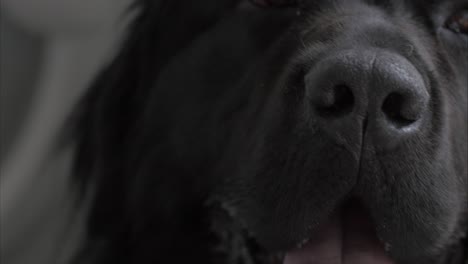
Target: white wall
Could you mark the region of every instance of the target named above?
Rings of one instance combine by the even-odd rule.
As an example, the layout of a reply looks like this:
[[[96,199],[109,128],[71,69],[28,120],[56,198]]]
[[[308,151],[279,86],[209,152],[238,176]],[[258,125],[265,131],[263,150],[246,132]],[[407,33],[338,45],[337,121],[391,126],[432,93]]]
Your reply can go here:
[[[48,264],[57,263],[57,257],[64,254],[63,248],[72,233],[68,233],[71,223],[75,226],[77,218],[71,214],[71,195],[68,188],[70,179],[69,166],[74,146],[58,145],[58,137],[63,131],[63,124],[78,100],[84,92],[98,70],[111,59],[123,35],[124,29],[129,16],[124,16],[124,11],[129,1],[125,0],[1,0],[0,53],[0,111],[0,149],[0,262],[6,264]]]

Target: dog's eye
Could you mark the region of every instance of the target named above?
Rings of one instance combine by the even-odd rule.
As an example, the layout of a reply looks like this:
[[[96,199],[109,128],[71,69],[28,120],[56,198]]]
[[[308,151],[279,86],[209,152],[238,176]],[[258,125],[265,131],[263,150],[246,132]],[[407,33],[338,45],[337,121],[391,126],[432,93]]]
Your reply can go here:
[[[468,10],[461,10],[453,15],[446,21],[445,26],[448,29],[456,33],[461,34],[468,34]]]
[[[256,5],[262,7],[285,7],[297,5],[298,1],[299,0],[251,0],[249,1]]]

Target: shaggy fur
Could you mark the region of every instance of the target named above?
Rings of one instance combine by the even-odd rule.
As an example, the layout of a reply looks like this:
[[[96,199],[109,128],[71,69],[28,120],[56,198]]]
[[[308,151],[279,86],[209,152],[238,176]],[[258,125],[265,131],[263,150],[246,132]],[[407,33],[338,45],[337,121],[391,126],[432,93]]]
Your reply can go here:
[[[304,0],[296,5],[291,1],[258,1],[262,8],[236,0],[183,1],[179,0],[148,0],[135,3],[141,14],[133,24],[118,56],[100,75],[80,108],[77,141],[76,175],[86,195],[92,197],[87,236],[88,240],[79,259],[86,263],[278,263],[283,252],[297,245],[349,197],[357,197],[369,211],[379,236],[388,246],[388,253],[400,264],[460,264],[467,258],[463,243],[467,231],[468,209],[467,142],[468,36],[444,28],[446,19],[454,12],[468,7],[463,1],[377,0]],[[343,143],[333,141],[325,124],[310,114],[304,77],[310,68],[326,56],[353,49],[377,49],[398,54],[410,61],[423,77],[430,96],[429,106],[420,132],[382,150],[372,137],[372,113],[362,114],[354,130],[342,135]]]

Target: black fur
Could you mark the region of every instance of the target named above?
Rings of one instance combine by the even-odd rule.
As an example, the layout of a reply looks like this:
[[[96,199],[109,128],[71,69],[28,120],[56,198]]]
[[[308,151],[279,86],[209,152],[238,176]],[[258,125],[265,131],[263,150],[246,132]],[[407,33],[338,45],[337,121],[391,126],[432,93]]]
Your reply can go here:
[[[80,109],[77,142],[76,174],[85,193],[92,197],[87,243],[80,258],[101,263],[276,263],[283,251],[295,246],[349,196],[359,197],[370,211],[380,237],[391,246],[389,254],[400,263],[457,264],[467,258],[462,239],[466,235],[468,218],[467,131],[468,37],[455,34],[443,28],[445,18],[455,10],[468,7],[461,1],[437,1],[401,0],[303,1],[296,6],[279,8],[258,8],[236,0],[183,1],[179,0],[145,0],[135,4],[140,11],[118,56],[96,81]],[[308,119],[304,93],[304,75],[308,68],[326,54],[357,47],[378,48],[402,54],[425,76],[431,95],[429,122],[424,133],[406,140],[390,151],[384,151],[372,144],[365,134],[353,135],[350,143],[339,145],[328,138],[317,121]]]

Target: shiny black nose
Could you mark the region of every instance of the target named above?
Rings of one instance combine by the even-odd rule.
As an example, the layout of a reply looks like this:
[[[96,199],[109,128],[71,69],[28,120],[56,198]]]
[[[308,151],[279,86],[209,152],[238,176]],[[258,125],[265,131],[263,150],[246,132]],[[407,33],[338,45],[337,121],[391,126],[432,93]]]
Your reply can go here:
[[[364,132],[369,133],[376,145],[383,147],[390,147],[400,142],[404,138],[421,132],[423,128],[422,123],[428,111],[430,96],[422,76],[416,68],[405,58],[397,54],[380,50],[350,50],[325,58],[314,65],[305,76],[306,94],[313,120],[320,123],[319,127],[324,130],[336,140],[350,142],[361,137]]]

